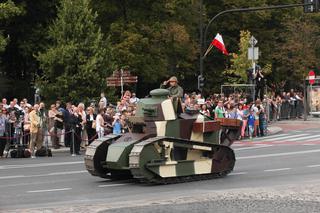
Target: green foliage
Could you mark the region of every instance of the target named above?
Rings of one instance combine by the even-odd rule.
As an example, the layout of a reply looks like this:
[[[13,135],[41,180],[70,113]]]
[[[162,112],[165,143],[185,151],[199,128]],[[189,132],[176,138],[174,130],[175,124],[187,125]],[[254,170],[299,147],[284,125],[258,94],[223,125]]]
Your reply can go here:
[[[37,83],[43,96],[48,100],[52,100],[59,99],[63,101],[87,101],[92,98],[97,96],[106,89],[106,77],[110,75],[112,69],[110,44],[108,39],[104,39],[100,29],[95,22],[97,14],[92,11],[89,6],[90,0],[61,0],[61,4],[58,8],[58,16],[50,28],[49,35],[51,42],[46,51],[38,54],[37,58],[40,62],[40,66],[43,71],[43,75],[38,76]]]
[[[174,1],[123,1],[121,7],[115,3],[119,10],[123,12],[123,16],[110,25],[110,31],[114,56],[118,67],[126,67],[139,76],[139,83],[144,83],[142,79],[146,79],[148,83],[154,83],[158,85],[159,82],[171,75],[177,75],[181,81],[188,77],[188,73],[194,72],[198,53],[197,44],[193,36],[195,19],[194,15],[196,12],[195,5],[187,1],[176,0]],[[112,8],[109,1],[108,8]],[[149,6],[147,10],[146,5]]]
[[[8,23],[10,21],[10,17],[11,18],[22,13],[22,9],[16,6],[11,0],[7,0],[6,2],[0,3],[0,21],[4,26],[4,23]],[[9,41],[9,37],[4,36],[1,30],[0,33],[0,52],[3,52],[6,46]]]
[[[224,72],[228,77],[228,81],[231,83],[246,83],[247,81],[247,74],[246,70],[251,67],[252,67],[251,63],[252,62],[248,60],[248,49],[250,45],[249,42],[251,35],[252,34],[248,31],[241,31],[240,34],[239,51],[238,53],[234,53],[232,54],[231,65],[229,69],[225,70],[225,72]]]
[[[111,71],[117,68],[126,67],[140,78],[138,85],[129,85],[137,89],[138,96],[143,96],[169,76],[176,75],[186,91],[196,91],[199,69],[199,17],[203,17],[204,27],[210,18],[223,10],[248,7],[297,3],[297,0],[259,0],[255,1],[239,0],[204,0],[203,14],[199,14],[200,0],[164,0],[160,1],[144,0],[135,1],[131,0],[86,1],[82,0],[52,0],[30,1],[25,0],[14,1],[7,0],[0,3],[0,44],[1,58],[0,71],[3,82],[1,82],[0,96],[15,95],[22,97],[26,95],[33,96],[34,79],[36,79],[46,100],[58,98],[75,101],[96,97],[101,90],[111,91],[105,87],[105,77],[111,75]],[[320,19],[319,14],[303,14],[302,7],[294,9],[273,10],[244,13],[224,14],[210,26],[206,40],[206,48],[216,33],[222,33],[228,52],[234,52],[233,57],[226,57],[216,51],[206,57],[204,74],[206,79],[205,92],[219,91],[220,85],[226,82],[246,82],[246,69],[252,65],[247,59],[246,43],[239,36],[240,31],[249,31],[259,40],[258,47],[261,52],[258,63],[263,66],[263,71],[267,76],[269,85],[283,85],[284,80],[288,82],[287,87],[293,87],[301,84],[300,80],[312,66],[319,67],[318,57],[320,53],[319,43],[316,38],[320,31],[318,25]],[[17,80],[26,84],[12,84]],[[6,38],[10,34],[10,41]]]
[[[320,29],[318,24],[319,22],[314,17],[310,16],[301,16],[291,19],[287,19],[284,23],[284,30],[281,34],[281,40],[276,50],[274,55],[275,59],[279,62],[278,68],[281,75],[277,76],[282,80],[287,80],[302,82],[301,79],[305,78],[311,68],[319,66],[319,52],[316,51],[320,49],[319,37]],[[299,30],[296,30],[298,26]],[[288,79],[288,75],[290,78]]]

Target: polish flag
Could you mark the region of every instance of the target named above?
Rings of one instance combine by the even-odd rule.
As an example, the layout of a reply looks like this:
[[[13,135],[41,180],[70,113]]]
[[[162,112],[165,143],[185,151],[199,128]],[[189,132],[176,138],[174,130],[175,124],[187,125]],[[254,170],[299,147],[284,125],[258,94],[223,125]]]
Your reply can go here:
[[[214,39],[211,43],[211,45],[215,46],[217,48],[221,51],[222,51],[223,54],[228,55],[228,52],[225,46],[222,36],[218,33]]]
[[[222,36],[218,33],[217,34],[215,38],[214,38],[206,52],[204,56],[205,57],[211,50],[214,45],[217,49],[219,49],[223,54],[227,55],[229,54],[225,46]]]

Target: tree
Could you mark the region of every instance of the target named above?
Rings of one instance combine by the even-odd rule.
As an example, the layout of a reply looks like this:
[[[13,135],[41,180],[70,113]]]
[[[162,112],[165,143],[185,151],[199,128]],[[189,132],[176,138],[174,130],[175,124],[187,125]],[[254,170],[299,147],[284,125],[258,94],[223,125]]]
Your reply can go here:
[[[247,54],[249,46],[250,46],[249,41],[251,34],[249,31],[241,31],[240,34],[239,51],[237,54],[235,53],[232,54],[231,65],[229,69],[225,70],[225,72],[224,72],[228,77],[229,82],[236,83],[246,83],[247,81],[247,72],[246,70],[251,67],[252,67],[251,63],[252,62],[248,60],[248,56]]]
[[[318,21],[314,17],[306,16],[300,16],[300,17],[289,19],[283,23],[284,25],[284,31],[279,35],[278,46],[275,52],[274,57],[277,64],[277,70],[275,78],[276,78],[278,82],[285,80],[291,82],[291,87],[298,86],[302,84],[302,79],[306,77],[308,73],[311,68],[319,66],[318,57],[319,59],[319,52],[316,52],[319,50],[320,44],[318,40],[318,36],[320,32],[320,29],[318,25]],[[299,30],[297,30],[297,26],[299,26]]]
[[[106,90],[106,78],[112,73],[112,67],[111,50],[109,40],[105,39],[100,29],[96,23],[97,13],[93,13],[90,7],[90,0],[61,0],[61,4],[58,8],[58,14],[56,19],[49,30],[49,36],[51,41],[46,51],[38,54],[37,58],[40,64],[40,68],[43,70],[43,74],[37,78],[37,85],[40,89],[42,96],[49,100],[59,99],[63,101],[87,101],[94,97],[98,96],[100,92]]]
[[[10,18],[11,18],[22,13],[22,9],[16,6],[11,0],[7,0],[6,2],[0,3],[0,22],[2,26],[7,22],[9,22]],[[0,32],[0,52],[3,52],[7,44],[9,39],[5,37],[1,31]]]
[[[191,1],[180,0],[168,1],[152,1],[148,0],[134,1],[122,0],[120,1],[106,1],[98,3],[100,5],[97,11],[104,11],[104,18],[108,15],[105,11],[112,11],[114,22],[110,23],[110,27],[105,26],[108,21],[100,22],[107,33],[110,33],[115,61],[118,68],[126,67],[134,73],[139,76],[138,93],[143,96],[152,88],[160,85],[158,84],[171,75],[175,75],[179,78],[180,83],[187,82],[190,87],[190,80],[194,80],[197,74],[196,69],[197,65],[198,43],[195,39],[197,36],[198,18],[195,4],[191,4]]]

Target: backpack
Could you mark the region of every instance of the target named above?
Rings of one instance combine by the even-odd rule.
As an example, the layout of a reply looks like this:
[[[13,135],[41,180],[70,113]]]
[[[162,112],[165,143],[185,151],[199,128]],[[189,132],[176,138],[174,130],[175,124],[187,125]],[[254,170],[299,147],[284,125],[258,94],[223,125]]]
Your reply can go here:
[[[35,156],[40,157],[47,157],[45,156],[49,157],[52,157],[52,153],[51,149],[47,148],[43,146],[41,148],[35,152]]]

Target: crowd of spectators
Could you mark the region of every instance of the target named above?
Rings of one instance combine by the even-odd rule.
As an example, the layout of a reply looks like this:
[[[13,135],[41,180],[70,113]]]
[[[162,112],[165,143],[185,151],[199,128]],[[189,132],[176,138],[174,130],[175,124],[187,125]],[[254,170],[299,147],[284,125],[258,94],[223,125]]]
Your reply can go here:
[[[69,102],[64,105],[58,100],[47,109],[43,102],[37,103],[32,106],[27,99],[22,99],[19,103],[16,98],[8,103],[7,99],[3,98],[0,104],[0,156],[6,156],[10,148],[16,144],[22,144],[29,148],[32,157],[35,157],[35,151],[49,144],[55,149],[59,149],[61,146],[70,147],[70,153],[79,155],[81,147],[91,144],[95,139],[111,133],[116,134],[126,133],[131,131],[131,126],[128,118],[135,115],[137,104],[139,100],[134,92],[126,91],[120,100],[115,104],[108,103],[107,99],[102,92],[98,105],[92,104],[86,107],[83,103],[76,104]],[[284,119],[297,118],[301,118],[303,110],[303,98],[302,93],[293,91],[276,95],[274,92],[269,96],[265,95],[263,100],[251,101],[249,95],[245,93],[233,93],[227,96],[222,94],[213,94],[206,98],[196,93],[184,94],[182,101],[182,107],[184,111],[191,108],[213,119],[228,118],[239,119],[241,122],[241,127],[239,139],[247,137],[264,136],[266,133],[266,125],[268,121],[274,121]]]
[[[43,102],[31,105],[26,98],[19,102],[15,97],[8,105],[7,99],[3,98],[0,104],[0,157],[6,156],[11,147],[19,144],[23,145],[29,149],[32,158],[35,158],[35,152],[43,147],[48,147],[48,143],[55,149],[59,149],[61,146],[70,147],[70,153],[80,155],[80,148],[88,145],[97,138],[109,133],[118,134],[130,132],[131,128],[128,117],[136,114],[136,105],[139,100],[134,93],[126,91],[120,101],[115,105],[109,104],[103,92],[97,107],[93,103],[86,107],[84,103],[74,104],[70,101],[64,105],[58,100],[47,109]]]
[[[288,92],[284,92],[280,94],[272,93],[268,95],[264,95],[262,101],[260,98],[253,101],[250,95],[246,93],[238,92],[227,95],[221,94],[214,94],[206,98],[202,97],[201,94],[193,93],[184,95],[182,102],[183,110],[190,108],[199,110],[201,113],[214,119],[227,118],[239,119],[241,122],[241,132],[239,139],[247,137],[251,138],[255,136],[264,136],[267,131],[266,127],[268,122],[273,122],[286,119],[291,119],[302,118],[304,108],[303,107],[303,102],[304,98],[302,92],[297,92],[292,89]]]

